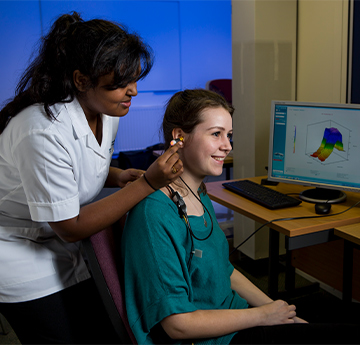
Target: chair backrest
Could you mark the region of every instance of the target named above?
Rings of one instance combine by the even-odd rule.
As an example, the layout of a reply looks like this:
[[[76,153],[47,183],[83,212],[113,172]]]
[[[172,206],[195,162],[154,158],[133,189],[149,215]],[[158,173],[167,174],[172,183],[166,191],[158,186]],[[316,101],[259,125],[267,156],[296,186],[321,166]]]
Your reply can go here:
[[[232,79],[213,79],[215,80],[211,80],[206,83],[206,89],[213,91],[223,96],[230,105],[232,104]]]
[[[7,335],[10,331],[4,316],[0,313],[0,335]]]
[[[116,250],[119,246],[115,245],[113,229],[114,228],[110,227],[82,241],[83,247],[89,264],[90,270],[114,328],[120,339],[123,344],[136,344],[136,340],[132,332],[128,322],[121,284],[121,276],[118,272]],[[123,216],[115,230],[121,232],[125,222],[126,216]]]

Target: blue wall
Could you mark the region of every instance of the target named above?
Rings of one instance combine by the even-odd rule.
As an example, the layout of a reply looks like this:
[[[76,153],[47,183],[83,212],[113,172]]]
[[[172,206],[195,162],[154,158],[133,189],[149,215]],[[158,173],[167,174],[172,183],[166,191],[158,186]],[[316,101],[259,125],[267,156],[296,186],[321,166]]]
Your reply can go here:
[[[139,33],[155,51],[155,64],[149,76],[138,84],[139,94],[134,100],[128,115],[121,119],[114,152],[144,148],[160,141],[158,133],[165,102],[175,92],[186,88],[205,87],[207,80],[222,78],[231,78],[231,0],[208,1],[204,0],[194,1],[183,0],[175,1],[115,1],[0,1],[0,41],[2,49],[0,56],[0,103],[12,97],[17,81],[27,64],[34,45],[38,40],[42,33],[46,33],[54,19],[60,14],[73,11],[79,11],[84,19],[101,18],[112,20],[125,24],[130,30]]]

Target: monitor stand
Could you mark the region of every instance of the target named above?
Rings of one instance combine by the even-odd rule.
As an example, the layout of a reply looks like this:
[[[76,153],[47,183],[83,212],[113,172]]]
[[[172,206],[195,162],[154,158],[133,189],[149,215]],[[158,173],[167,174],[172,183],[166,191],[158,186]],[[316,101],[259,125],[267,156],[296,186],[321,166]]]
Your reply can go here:
[[[303,191],[299,194],[299,198],[304,201],[312,203],[340,203],[345,201],[346,199],[346,194],[343,192],[339,190],[335,190],[322,188],[315,188],[313,189],[308,189]]]

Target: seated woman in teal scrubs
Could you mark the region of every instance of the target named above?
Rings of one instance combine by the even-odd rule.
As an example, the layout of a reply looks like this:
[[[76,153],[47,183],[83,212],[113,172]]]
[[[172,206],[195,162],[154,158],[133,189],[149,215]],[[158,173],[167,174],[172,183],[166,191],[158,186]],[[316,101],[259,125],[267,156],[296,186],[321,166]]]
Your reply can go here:
[[[203,180],[207,175],[214,176],[221,175],[225,158],[231,150],[232,122],[233,108],[218,94],[204,90],[186,90],[176,93],[168,102],[163,121],[163,131],[166,148],[178,140],[183,140],[183,146],[178,151],[183,163],[184,172],[175,182],[153,193],[141,202],[129,213],[122,240],[122,254],[126,305],[130,326],[139,344],[202,343],[210,344],[253,343],[306,343],[333,342],[339,329],[325,325],[311,325],[296,316],[295,306],[281,300],[273,301],[233,267],[229,260],[229,248],[225,235],[218,225],[212,204],[207,194]],[[342,335],[353,336],[356,328],[350,325]],[[342,336],[341,343],[353,341]]]

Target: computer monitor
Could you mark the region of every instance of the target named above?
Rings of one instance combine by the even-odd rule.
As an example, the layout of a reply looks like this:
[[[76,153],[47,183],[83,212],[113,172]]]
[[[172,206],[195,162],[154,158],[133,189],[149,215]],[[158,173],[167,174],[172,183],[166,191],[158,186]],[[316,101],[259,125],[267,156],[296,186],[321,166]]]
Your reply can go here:
[[[271,101],[271,117],[268,174],[268,180],[273,181],[299,184],[316,187],[312,189],[307,189],[298,196],[303,200],[315,203],[323,202],[338,203],[346,200],[346,191],[360,192],[360,105],[350,104],[331,104],[307,102],[281,101]]]

